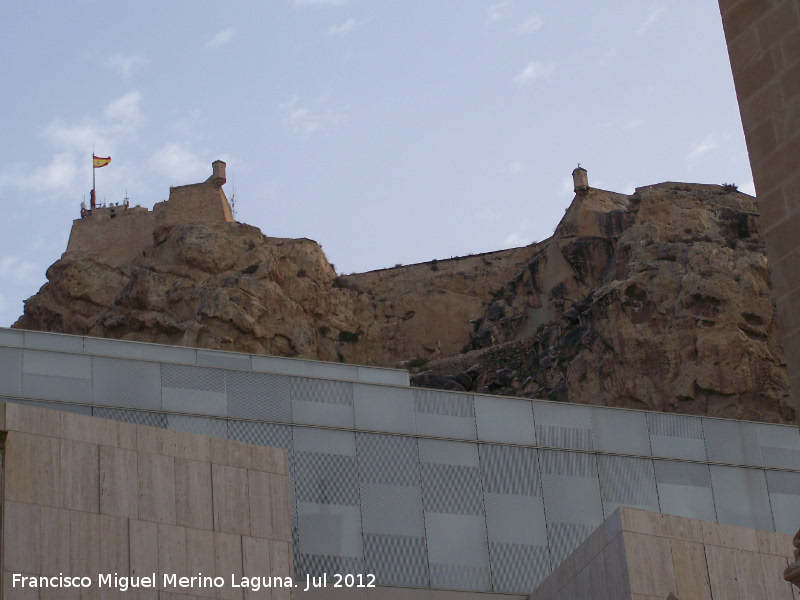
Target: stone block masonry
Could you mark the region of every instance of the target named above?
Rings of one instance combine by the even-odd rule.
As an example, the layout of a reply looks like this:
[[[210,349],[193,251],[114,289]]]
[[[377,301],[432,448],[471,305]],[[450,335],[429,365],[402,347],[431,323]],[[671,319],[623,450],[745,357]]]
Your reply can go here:
[[[222,187],[226,181],[225,162],[215,161],[212,165],[213,172],[209,179],[201,183],[171,187],[168,201],[156,203],[152,211],[142,207],[127,208],[120,206],[110,206],[93,210],[88,217],[74,220],[66,251],[94,252],[114,261],[130,262],[151,245],[154,230],[159,226],[186,223],[209,223],[234,222],[232,210]]]
[[[271,582],[291,576],[292,557],[287,456],[284,450],[106,420],[64,412],[0,403],[0,496],[3,528],[0,550],[0,598],[165,598],[175,591],[182,598],[290,598],[290,589],[281,587],[256,591],[232,585],[232,578],[241,586],[243,576]],[[22,577],[48,578],[49,587],[21,588]],[[65,578],[87,578],[79,589],[63,587]],[[189,587],[182,586],[179,577],[195,577],[201,574],[213,580],[189,580]],[[143,587],[125,593],[121,587],[139,582]],[[221,576],[223,586],[208,583]]]

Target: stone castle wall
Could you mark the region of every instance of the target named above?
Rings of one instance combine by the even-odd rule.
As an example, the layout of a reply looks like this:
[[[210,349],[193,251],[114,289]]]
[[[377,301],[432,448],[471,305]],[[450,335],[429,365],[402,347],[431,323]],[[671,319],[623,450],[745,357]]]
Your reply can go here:
[[[158,212],[163,211],[162,224],[169,224],[184,223],[188,221],[195,222],[233,222],[233,216],[230,206],[222,188],[207,182],[170,188],[169,199],[164,203],[159,203],[153,211]]]
[[[141,207],[127,208],[120,206],[112,206],[94,209],[87,218],[74,219],[66,252],[74,251],[93,252],[119,262],[129,262],[141,254],[143,250],[151,245],[153,232],[157,226],[185,223],[214,223],[234,221],[232,211],[222,186],[225,182],[224,162],[216,161],[213,166],[214,174],[205,182],[170,188],[170,195],[167,201],[157,203],[151,211]]]

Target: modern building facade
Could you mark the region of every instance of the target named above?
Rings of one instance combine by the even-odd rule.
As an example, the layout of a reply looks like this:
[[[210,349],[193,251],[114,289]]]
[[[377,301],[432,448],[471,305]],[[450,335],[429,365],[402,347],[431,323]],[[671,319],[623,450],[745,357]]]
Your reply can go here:
[[[800,442],[795,427],[411,388],[403,371],[5,329],[0,329],[0,398],[7,401],[280,448],[288,452],[294,573],[299,577],[329,573],[372,573],[380,586],[529,594],[620,506],[783,534],[793,534],[800,509]]]

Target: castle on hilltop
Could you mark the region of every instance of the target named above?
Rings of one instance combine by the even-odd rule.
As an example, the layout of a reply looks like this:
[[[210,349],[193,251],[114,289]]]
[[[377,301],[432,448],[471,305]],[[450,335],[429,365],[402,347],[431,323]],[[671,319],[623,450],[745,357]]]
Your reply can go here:
[[[98,207],[82,212],[82,217],[73,221],[67,251],[95,252],[115,260],[127,262],[141,254],[142,250],[151,244],[153,232],[157,226],[184,223],[234,222],[231,206],[222,187],[226,182],[226,163],[220,160],[212,162],[212,174],[205,182],[171,187],[168,200],[155,204],[152,211],[140,206],[131,208],[127,204]]]

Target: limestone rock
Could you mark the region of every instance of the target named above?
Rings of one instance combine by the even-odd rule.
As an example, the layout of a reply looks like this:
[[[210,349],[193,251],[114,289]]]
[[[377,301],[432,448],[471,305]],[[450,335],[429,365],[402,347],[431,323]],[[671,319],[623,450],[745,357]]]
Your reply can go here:
[[[414,385],[748,419],[791,422],[794,418],[770,291],[770,281],[754,198],[716,186],[672,183],[640,188],[632,196],[592,189],[575,197],[553,237],[531,246],[344,276],[337,275],[316,241],[267,238],[257,228],[239,223],[201,223],[160,225],[137,257],[121,262],[92,252],[69,251],[47,271],[48,283],[29,301],[14,327],[383,366],[408,365]]]

